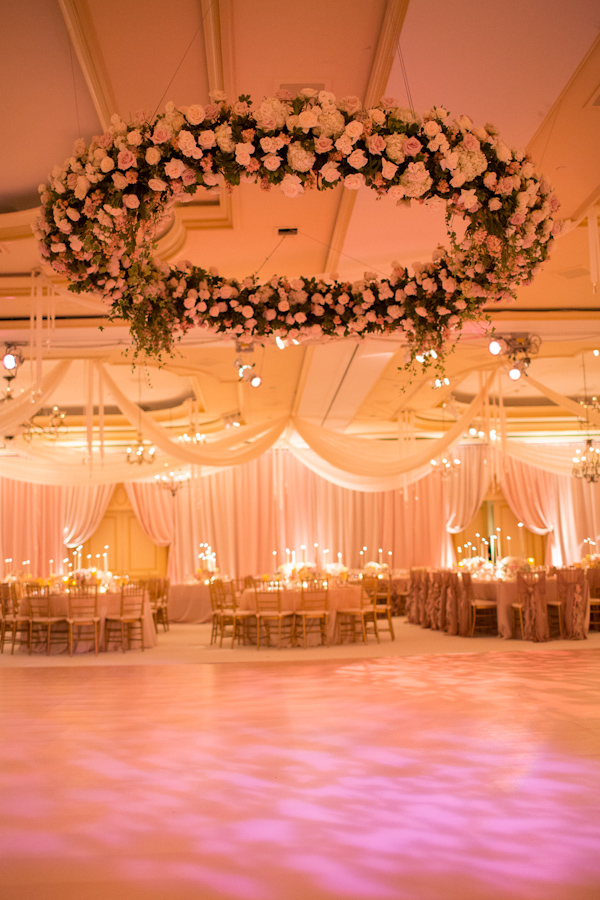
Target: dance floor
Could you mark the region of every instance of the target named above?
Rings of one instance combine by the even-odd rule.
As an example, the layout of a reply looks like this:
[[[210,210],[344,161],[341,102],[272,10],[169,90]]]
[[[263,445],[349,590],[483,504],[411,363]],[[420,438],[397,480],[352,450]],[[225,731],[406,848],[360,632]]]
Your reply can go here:
[[[360,658],[249,662],[152,664],[152,652],[120,654],[117,665],[84,666],[65,658],[56,666],[0,666],[0,900],[142,900],[237,898],[241,900],[311,900],[353,898],[380,900],[597,900],[600,895],[600,650],[576,648],[505,652],[500,641],[493,652],[390,657]]]

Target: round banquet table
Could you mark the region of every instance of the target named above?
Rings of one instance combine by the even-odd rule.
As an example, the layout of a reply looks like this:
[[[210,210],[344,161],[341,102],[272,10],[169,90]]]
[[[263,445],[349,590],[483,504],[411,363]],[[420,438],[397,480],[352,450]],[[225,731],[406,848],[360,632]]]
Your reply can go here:
[[[511,604],[517,602],[517,581],[480,581],[473,579],[474,598],[491,601],[495,600],[497,604],[498,631],[500,636],[504,638],[512,638],[512,621]],[[552,601],[557,599],[557,578],[547,578],[546,583],[546,601]],[[585,632],[589,631],[589,618],[590,614],[589,601],[589,590],[586,583],[585,604]]]
[[[170,622],[198,624],[210,621],[212,614],[209,586],[202,583],[193,583],[191,584],[178,584],[170,586],[168,600],[168,614]]]
[[[330,645],[338,642],[337,613],[338,609],[357,607],[360,601],[361,589],[359,585],[346,585],[338,587],[329,586],[328,599],[329,616],[328,621],[328,638]],[[285,588],[280,591],[282,611],[295,611],[300,608],[302,596],[301,588]],[[255,589],[245,589],[240,596],[239,605],[240,609],[255,610]]]
[[[107,616],[120,614],[120,606],[121,596],[120,592],[98,593],[99,639],[99,650],[112,650],[121,649],[120,642],[112,641],[107,648],[105,644],[105,620]],[[148,649],[157,645],[157,636],[150,603],[145,599],[143,611],[143,628],[144,648]],[[59,653],[68,652],[67,624],[63,622],[53,627],[53,642],[51,646],[51,653]],[[68,616],[68,596],[64,594],[51,594],[50,599],[50,613],[54,616]],[[77,640],[77,629],[74,628],[74,645],[73,649],[75,653],[94,652],[94,640]],[[20,615],[28,615],[27,600],[24,596],[20,604]],[[34,652],[45,652],[45,648],[42,644],[38,644]],[[64,635],[64,641],[53,643],[58,634]],[[133,648],[140,648],[139,641],[133,643]],[[24,644],[21,649],[27,653],[27,649]]]

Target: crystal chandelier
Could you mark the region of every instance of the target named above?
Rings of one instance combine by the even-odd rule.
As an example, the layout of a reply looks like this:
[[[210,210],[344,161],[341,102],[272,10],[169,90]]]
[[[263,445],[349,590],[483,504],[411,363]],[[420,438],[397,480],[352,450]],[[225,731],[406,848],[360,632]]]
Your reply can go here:
[[[177,472],[171,471],[167,474],[159,475],[155,475],[155,481],[159,487],[170,491],[174,498],[176,492],[189,483],[191,477],[189,472]]]
[[[58,406],[53,406],[46,427],[35,421],[36,417],[33,417],[23,424],[23,439],[29,443],[36,437],[44,437],[54,441],[67,434],[68,429],[64,422],[66,414],[60,410]]]
[[[595,447],[590,436],[589,409],[594,407],[589,402],[587,394],[587,386],[585,364],[585,354],[582,353],[583,384],[584,386],[584,399],[581,403],[586,413],[585,429],[588,435],[584,452],[579,449],[576,450],[576,454],[573,458],[573,464],[572,476],[576,478],[580,478],[590,483],[594,483],[600,480],[600,448]]]
[[[440,459],[431,459],[430,463],[434,470],[440,472],[442,478],[447,478],[451,475],[458,472],[462,461],[456,457],[443,457]]]
[[[581,478],[591,483],[600,482],[600,448],[594,447],[592,439],[588,438],[586,441],[586,447],[583,452],[579,449],[576,450],[576,454],[573,458],[573,466],[572,475],[576,478]]]
[[[156,448],[152,445],[148,445],[143,439],[142,433],[138,432],[136,444],[127,447],[126,456],[127,463],[141,465],[145,463],[152,464],[155,460]]]

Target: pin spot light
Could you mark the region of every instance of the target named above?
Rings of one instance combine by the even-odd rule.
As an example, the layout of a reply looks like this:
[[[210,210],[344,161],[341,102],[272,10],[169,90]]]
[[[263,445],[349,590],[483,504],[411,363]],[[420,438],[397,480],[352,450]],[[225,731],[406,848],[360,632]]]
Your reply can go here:
[[[18,368],[23,362],[23,358],[21,350],[14,345],[7,344],[5,347],[5,351],[2,357],[2,365],[7,372],[14,376]]]

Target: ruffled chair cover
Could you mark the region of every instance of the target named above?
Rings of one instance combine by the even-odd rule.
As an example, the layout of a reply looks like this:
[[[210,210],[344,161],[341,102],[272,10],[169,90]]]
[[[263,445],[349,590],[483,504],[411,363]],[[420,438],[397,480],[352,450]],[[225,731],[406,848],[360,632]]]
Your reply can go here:
[[[460,594],[460,584],[457,572],[445,571],[443,577],[443,584],[442,588],[443,598],[443,606],[444,624],[443,628],[448,634],[455,635],[459,634],[459,610],[458,606]]]
[[[435,630],[443,630],[444,612],[442,600],[443,600],[443,572],[440,570],[433,570],[431,574],[426,606],[426,623],[425,627],[430,627]]]
[[[409,587],[406,605],[406,613],[408,621],[413,624],[421,624],[421,607],[426,596],[427,589],[428,569],[423,567],[413,567],[410,571]]]
[[[567,568],[557,570],[557,595],[562,604],[564,638],[578,640],[587,639],[585,631],[585,618],[588,590],[585,579],[585,572],[581,569],[571,569]]]
[[[517,599],[523,606],[523,619],[524,639],[536,642],[549,641],[549,635],[546,602],[546,572],[517,572]]]
[[[461,586],[458,610],[458,633],[463,636],[470,636],[471,622],[471,602],[474,598],[474,591],[470,572],[463,571],[461,574]]]

